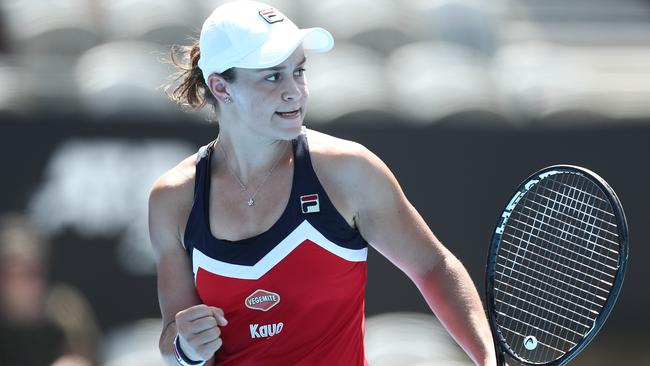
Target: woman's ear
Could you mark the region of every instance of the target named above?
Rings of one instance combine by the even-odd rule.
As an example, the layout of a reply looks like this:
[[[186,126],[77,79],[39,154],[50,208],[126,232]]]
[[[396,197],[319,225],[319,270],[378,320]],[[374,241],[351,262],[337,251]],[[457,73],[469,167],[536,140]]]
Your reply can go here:
[[[217,74],[211,74],[208,78],[208,87],[210,91],[213,95],[219,102],[226,103],[231,103],[232,99],[227,91],[227,82],[224,78]]]

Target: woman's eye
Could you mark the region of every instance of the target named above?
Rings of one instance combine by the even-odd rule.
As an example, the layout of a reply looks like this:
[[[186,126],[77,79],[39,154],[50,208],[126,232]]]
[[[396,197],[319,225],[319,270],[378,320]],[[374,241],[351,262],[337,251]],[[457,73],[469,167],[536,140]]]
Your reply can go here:
[[[269,81],[278,81],[280,78],[280,73],[275,73],[266,77],[265,79]]]
[[[299,69],[294,72],[294,76],[301,77],[303,76],[305,71],[306,71],[306,69],[302,68],[300,69]]]

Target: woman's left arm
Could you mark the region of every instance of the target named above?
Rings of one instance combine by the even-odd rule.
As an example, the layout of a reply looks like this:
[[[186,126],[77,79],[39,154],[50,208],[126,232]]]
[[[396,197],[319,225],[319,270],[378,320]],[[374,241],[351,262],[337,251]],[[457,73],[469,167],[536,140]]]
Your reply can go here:
[[[423,219],[407,199],[393,174],[381,160],[365,148],[360,148],[345,171],[353,193],[354,220],[364,238],[377,250],[409,276],[416,285],[437,317],[455,339],[477,365],[494,365],[495,359],[492,337],[482,304],[476,289],[464,266],[433,234]]]

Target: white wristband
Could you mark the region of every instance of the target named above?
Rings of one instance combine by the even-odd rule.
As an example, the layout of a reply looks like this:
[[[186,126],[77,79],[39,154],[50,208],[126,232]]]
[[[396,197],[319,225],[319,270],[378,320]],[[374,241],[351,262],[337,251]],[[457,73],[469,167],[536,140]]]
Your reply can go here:
[[[174,354],[177,361],[181,366],[202,366],[206,364],[206,360],[196,361],[190,359],[183,351],[180,346],[180,342],[178,334],[174,338],[173,346]]]

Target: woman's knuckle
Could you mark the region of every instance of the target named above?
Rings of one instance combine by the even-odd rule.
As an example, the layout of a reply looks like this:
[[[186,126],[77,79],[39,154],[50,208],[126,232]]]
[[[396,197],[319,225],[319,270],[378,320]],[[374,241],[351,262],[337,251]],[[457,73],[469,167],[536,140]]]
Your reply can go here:
[[[217,327],[215,327],[211,329],[211,335],[213,338],[217,338],[220,337],[221,333],[221,330]]]

